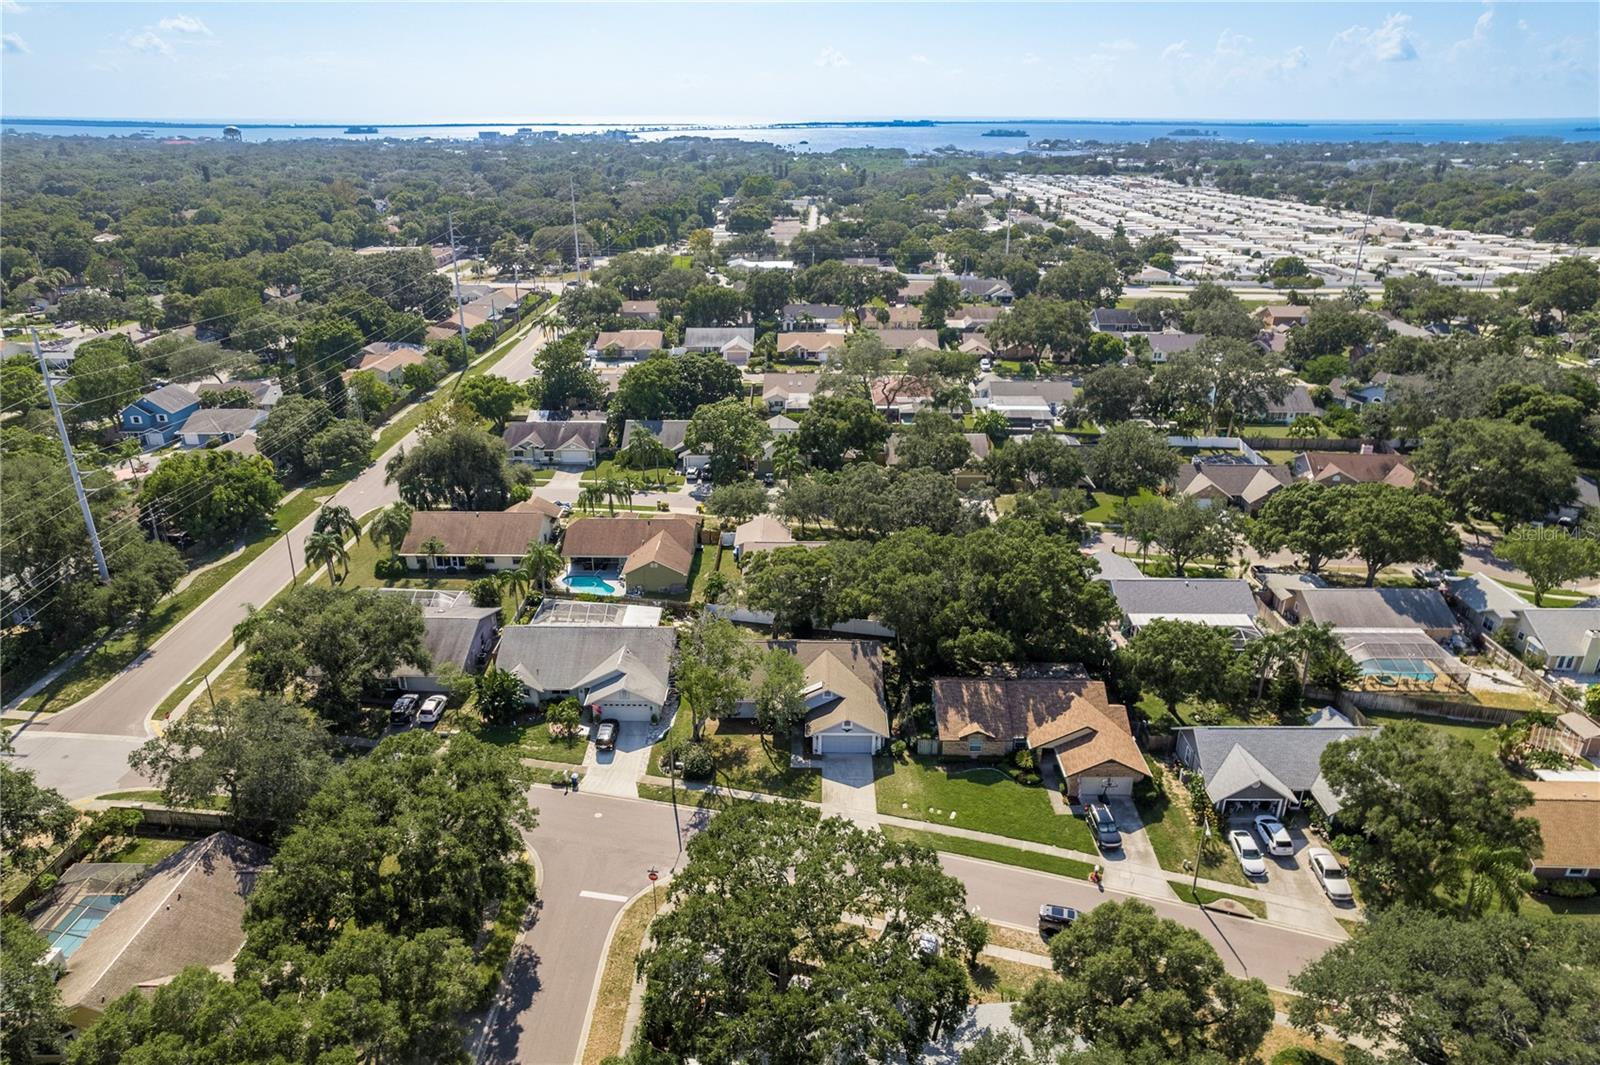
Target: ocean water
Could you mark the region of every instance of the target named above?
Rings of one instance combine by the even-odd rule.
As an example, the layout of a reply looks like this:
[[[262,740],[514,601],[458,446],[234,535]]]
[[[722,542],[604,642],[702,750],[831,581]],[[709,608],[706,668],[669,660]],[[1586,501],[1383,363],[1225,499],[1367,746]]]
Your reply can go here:
[[[846,148],[900,148],[916,154],[945,148],[996,153],[1024,151],[1030,142],[1043,140],[1133,143],[1198,131],[1206,136],[1181,135],[1176,138],[1263,143],[1474,143],[1540,136],[1566,141],[1600,141],[1600,118],[1486,121],[1248,122],[1179,119],[1155,121],[994,119],[990,120],[918,120],[914,122],[828,122],[752,125],[566,124],[532,121],[514,124],[378,125],[376,134],[347,133],[344,125],[308,124],[240,124],[242,139],[247,142],[306,139],[372,140],[381,138],[476,140],[483,131],[512,135],[520,128],[571,134],[590,134],[622,131],[641,140],[654,141],[680,136],[697,136],[773,143],[798,150],[826,152]],[[150,140],[221,138],[223,123],[69,120],[0,118],[0,132],[54,136],[137,137]],[[985,137],[990,129],[1023,130],[1027,137]]]

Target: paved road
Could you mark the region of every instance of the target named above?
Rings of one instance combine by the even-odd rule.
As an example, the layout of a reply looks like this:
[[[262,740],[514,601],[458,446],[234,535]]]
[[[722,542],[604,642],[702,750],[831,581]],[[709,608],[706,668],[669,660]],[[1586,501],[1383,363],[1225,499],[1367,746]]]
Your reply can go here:
[[[543,877],[536,920],[524,937],[481,1059],[485,1062],[567,1065],[578,1057],[586,1013],[614,919],[623,902],[649,885],[644,873],[652,865],[669,871],[675,858],[673,813],[669,805],[640,800],[539,790],[540,825],[527,836],[539,859]],[[1259,922],[1213,914],[1176,902],[1149,902],[1159,912],[1201,932],[1217,949],[1231,972],[1284,988],[1290,975],[1334,945],[1333,940]],[[1041,902],[1060,902],[1082,909],[1128,897],[1074,880],[952,855],[940,855],[944,867],[966,885],[969,903],[991,920],[1033,928]],[[692,833],[705,815],[683,810],[684,830]],[[583,891],[612,898],[585,897]]]
[[[246,566],[110,682],[72,706],[21,725],[13,733],[20,765],[38,770],[41,783],[58,789],[71,801],[139,783],[126,770],[126,754],[152,734],[147,718],[169,693],[208,660],[246,614],[246,606],[266,603],[290,578],[290,555],[298,573],[304,570],[303,543],[312,531],[315,518],[308,518],[286,534],[287,547],[276,544]],[[384,466],[389,454],[416,441],[413,432],[332,497],[332,502],[347,506],[357,516],[397,500],[397,489],[384,483]],[[531,343],[535,348],[544,334],[535,329],[506,359]],[[82,736],[105,737],[92,755]],[[531,373],[531,362],[508,367],[509,373]],[[63,757],[63,752],[82,747],[85,757]],[[121,773],[111,773],[119,751]],[[80,737],[65,745],[55,741],[69,736]]]

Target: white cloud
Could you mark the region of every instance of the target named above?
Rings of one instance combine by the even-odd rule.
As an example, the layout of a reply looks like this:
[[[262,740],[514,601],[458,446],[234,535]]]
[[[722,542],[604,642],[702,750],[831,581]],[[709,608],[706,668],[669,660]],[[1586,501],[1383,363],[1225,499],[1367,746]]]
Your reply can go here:
[[[1021,61],[1023,65],[1036,65],[1042,62],[1041,57],[1032,52],[1027,52],[1022,57]]]
[[[819,53],[814,64],[820,67],[832,67],[837,68],[851,65],[848,57],[838,50],[831,47],[825,47]]]
[[[169,56],[173,55],[173,49],[167,42],[152,31],[146,30],[129,36],[126,43],[133,51]]]
[[[1363,25],[1354,25],[1335,35],[1330,44],[1330,51],[1345,51],[1351,60],[1369,59],[1382,63],[1415,61],[1420,55],[1409,31],[1411,16],[1402,13],[1390,14],[1376,30]]]
[[[926,65],[931,63],[930,58],[924,54],[918,53],[912,55],[910,58],[912,62],[919,64]]]
[[[1245,35],[1225,28],[1219,35],[1215,51],[1220,55],[1236,55],[1243,54],[1247,45],[1251,43],[1252,39]]]
[[[21,14],[26,12],[28,8],[15,0],[0,0],[0,13],[11,15]]]
[[[204,22],[197,18],[189,15],[180,15],[159,20],[158,27],[161,31],[210,36],[211,32]]]
[[[1517,24],[1520,31],[1527,32],[1530,30],[1530,26],[1526,20],[1519,20]]]
[[[1194,56],[1188,49],[1188,40],[1182,40],[1168,45],[1163,50],[1160,57],[1162,63],[1191,60]]]
[[[7,54],[28,54],[30,50],[27,44],[17,33],[6,33],[0,36],[0,53]]]
[[[1269,62],[1269,70],[1273,73],[1280,74],[1286,74],[1302,69],[1308,65],[1310,59],[1305,49],[1300,46],[1296,46],[1288,51],[1282,58]]]

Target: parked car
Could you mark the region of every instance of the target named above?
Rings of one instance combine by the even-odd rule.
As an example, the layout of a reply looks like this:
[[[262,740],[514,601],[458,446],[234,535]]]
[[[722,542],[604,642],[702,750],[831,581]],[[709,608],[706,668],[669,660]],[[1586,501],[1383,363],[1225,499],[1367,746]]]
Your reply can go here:
[[[417,715],[417,724],[425,726],[432,726],[437,724],[442,718],[448,698],[442,694],[430,696],[422,702]]]
[[[1329,899],[1336,902],[1346,902],[1353,901],[1353,894],[1348,880],[1336,857],[1324,848],[1313,848],[1307,852],[1307,860],[1313,875]]]
[[[993,364],[990,358],[985,357],[980,359],[980,370],[983,372],[987,372],[991,371]]]
[[[412,723],[415,714],[418,698],[416,694],[402,694],[392,706],[390,713],[390,723],[395,725]]]
[[[927,931],[914,933],[912,938],[914,947],[918,955],[925,958],[933,958],[938,956],[942,948],[942,940],[937,934]]]
[[[1042,904],[1039,908],[1038,922],[1041,936],[1047,939],[1068,927],[1078,919],[1080,913],[1072,907],[1056,904]]]
[[[1267,852],[1274,856],[1292,856],[1294,852],[1293,841],[1288,831],[1277,817],[1272,815],[1259,815],[1254,820],[1255,828]]]
[[[1092,804],[1088,810],[1087,819],[1095,834],[1098,845],[1105,850],[1121,850],[1122,840],[1114,817],[1108,806],[1101,804]]]
[[[597,750],[614,750],[618,731],[618,723],[613,720],[601,720],[596,727],[594,738],[595,745]]]
[[[1266,878],[1266,866],[1261,852],[1257,847],[1251,835],[1244,830],[1236,829],[1228,832],[1228,841],[1246,877]]]
[[[700,478],[699,467],[690,467],[686,469],[684,476],[687,484],[697,484]]]

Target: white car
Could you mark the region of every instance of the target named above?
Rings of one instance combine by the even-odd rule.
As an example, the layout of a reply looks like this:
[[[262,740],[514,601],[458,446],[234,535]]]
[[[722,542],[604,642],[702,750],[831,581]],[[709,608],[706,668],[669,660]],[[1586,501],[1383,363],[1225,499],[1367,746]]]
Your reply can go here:
[[[990,372],[992,369],[992,360],[988,358],[982,358],[979,363],[981,372]]]
[[[1353,901],[1353,894],[1348,880],[1336,857],[1326,849],[1315,848],[1307,851],[1307,859],[1312,873],[1330,900],[1337,902],[1346,902]]]
[[[418,725],[431,726],[436,725],[442,717],[447,701],[447,697],[441,694],[431,696],[424,700],[418,711],[417,720]]]
[[[1293,855],[1294,845],[1289,833],[1278,818],[1272,815],[1260,815],[1254,818],[1255,829],[1268,853],[1274,856],[1286,857]]]
[[[1245,875],[1254,878],[1266,878],[1266,867],[1262,854],[1256,845],[1253,838],[1247,831],[1236,829],[1228,832],[1228,841]]]

